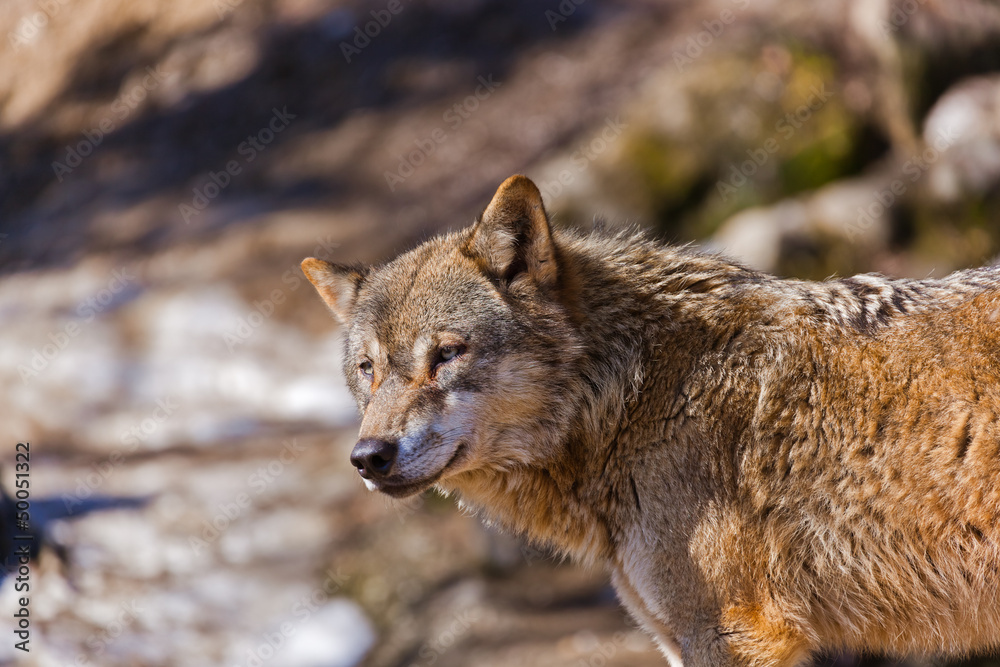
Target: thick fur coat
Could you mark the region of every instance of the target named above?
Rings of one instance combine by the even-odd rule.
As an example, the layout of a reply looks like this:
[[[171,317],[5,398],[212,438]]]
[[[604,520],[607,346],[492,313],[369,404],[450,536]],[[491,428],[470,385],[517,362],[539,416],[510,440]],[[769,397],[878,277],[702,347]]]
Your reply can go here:
[[[335,315],[348,326],[344,371],[364,417],[353,461],[370,487],[400,497],[437,485],[495,522],[608,570],[625,606],[655,636],[670,664],[688,667],[793,667],[823,648],[956,654],[998,646],[1000,630],[1000,267],[963,271],[939,280],[894,280],[871,274],[817,283],[774,278],[719,257],[659,244],[640,236],[552,231],[537,187],[521,175],[508,178],[473,227],[435,238],[379,268],[345,267],[307,258],[302,267]]]

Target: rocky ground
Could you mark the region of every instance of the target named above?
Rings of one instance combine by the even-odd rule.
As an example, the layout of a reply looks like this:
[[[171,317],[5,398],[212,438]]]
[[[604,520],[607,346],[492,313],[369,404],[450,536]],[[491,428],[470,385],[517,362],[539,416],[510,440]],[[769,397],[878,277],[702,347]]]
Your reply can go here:
[[[33,497],[76,507],[100,497],[141,499],[144,504],[53,524],[52,537],[71,551],[68,569],[49,552],[33,570],[31,654],[0,640],[0,662],[30,665],[191,665],[327,667],[660,665],[662,661],[619,609],[602,573],[583,571],[486,529],[436,495],[403,505],[364,492],[347,460],[357,425],[339,370],[339,333],[296,267],[308,255],[344,261],[380,261],[436,232],[468,224],[506,175],[525,171],[539,183],[558,224],[589,226],[597,213],[614,225],[640,223],[669,241],[700,241],[769,271],[814,278],[865,270],[924,277],[988,261],[999,253],[1000,115],[1000,13],[992,3],[845,0],[815,5],[781,1],[504,3],[481,0],[404,0],[386,20],[387,4],[314,0],[117,1],[7,0],[0,11],[0,323],[0,460],[10,489],[15,442],[31,441]],[[9,580],[0,589],[0,636],[6,636],[18,596]],[[824,664],[863,664],[846,655]]]

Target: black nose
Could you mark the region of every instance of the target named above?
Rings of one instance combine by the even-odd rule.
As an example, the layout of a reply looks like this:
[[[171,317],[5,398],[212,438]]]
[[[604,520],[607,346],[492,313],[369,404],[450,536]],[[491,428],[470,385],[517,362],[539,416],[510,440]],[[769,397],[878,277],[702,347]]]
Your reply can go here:
[[[358,442],[354,448],[350,458],[351,462],[358,470],[363,479],[374,479],[386,476],[390,471],[396,458],[398,449],[396,444],[376,439],[363,439]]]

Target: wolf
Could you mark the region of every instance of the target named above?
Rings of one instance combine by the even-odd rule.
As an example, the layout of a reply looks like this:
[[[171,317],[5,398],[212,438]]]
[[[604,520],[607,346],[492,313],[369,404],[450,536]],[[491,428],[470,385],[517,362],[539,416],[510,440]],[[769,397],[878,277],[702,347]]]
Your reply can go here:
[[[583,232],[552,228],[537,186],[519,174],[506,180],[471,227],[436,237],[380,267],[342,266],[309,257],[301,267],[335,317],[346,326],[343,371],[363,417],[351,460],[369,489],[402,498],[435,486],[499,525],[608,572],[624,606],[653,636],[673,667],[793,667],[826,650],[960,655],[996,647],[1000,638],[1000,267],[965,270],[937,280],[899,280],[872,274],[815,282],[776,278],[716,255],[663,245],[638,233]]]

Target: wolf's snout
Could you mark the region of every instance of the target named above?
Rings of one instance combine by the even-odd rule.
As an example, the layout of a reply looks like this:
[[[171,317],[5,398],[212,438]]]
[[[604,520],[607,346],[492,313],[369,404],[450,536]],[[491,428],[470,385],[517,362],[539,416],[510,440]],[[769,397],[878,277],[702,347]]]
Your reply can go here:
[[[363,478],[371,480],[386,476],[390,471],[395,461],[398,451],[397,444],[377,439],[363,439],[358,442],[352,452],[350,459],[352,464],[356,467]]]

